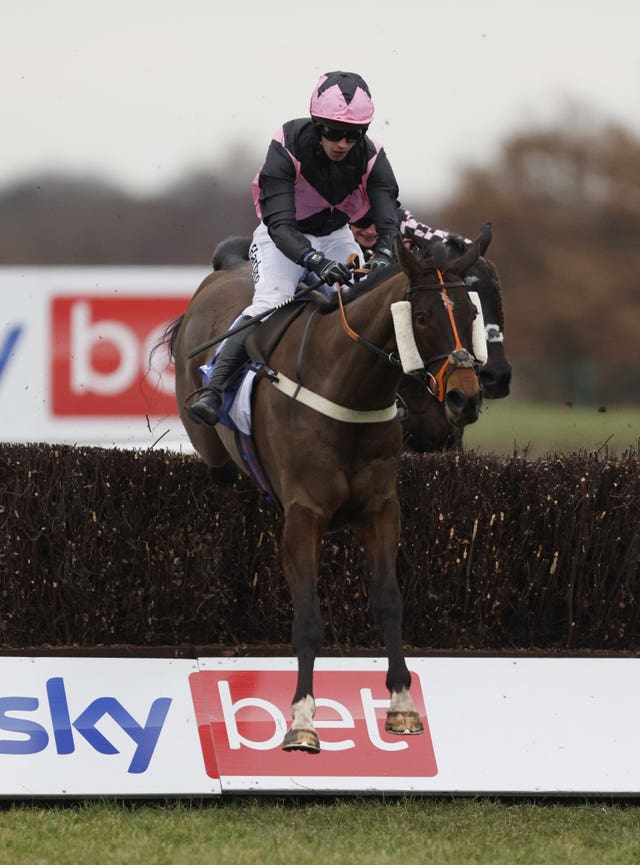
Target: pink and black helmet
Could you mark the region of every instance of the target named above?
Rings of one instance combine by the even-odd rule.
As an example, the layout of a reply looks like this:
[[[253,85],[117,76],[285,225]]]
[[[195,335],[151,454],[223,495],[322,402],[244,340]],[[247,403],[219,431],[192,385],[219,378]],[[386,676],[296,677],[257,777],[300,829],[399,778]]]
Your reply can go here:
[[[321,76],[312,94],[310,105],[310,113],[314,119],[332,121],[336,123],[360,126],[368,126],[374,116],[374,106],[368,86],[361,76],[352,72],[333,71]]]

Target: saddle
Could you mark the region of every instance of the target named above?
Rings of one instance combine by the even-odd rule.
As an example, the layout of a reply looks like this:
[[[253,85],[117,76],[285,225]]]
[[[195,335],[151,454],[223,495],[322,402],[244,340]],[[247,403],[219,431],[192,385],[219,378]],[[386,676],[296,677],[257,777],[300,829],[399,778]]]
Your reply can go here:
[[[300,314],[308,302],[307,298],[291,302],[278,309],[251,331],[245,342],[245,348],[250,360],[261,366],[268,366],[268,359],[283,335],[290,325]]]

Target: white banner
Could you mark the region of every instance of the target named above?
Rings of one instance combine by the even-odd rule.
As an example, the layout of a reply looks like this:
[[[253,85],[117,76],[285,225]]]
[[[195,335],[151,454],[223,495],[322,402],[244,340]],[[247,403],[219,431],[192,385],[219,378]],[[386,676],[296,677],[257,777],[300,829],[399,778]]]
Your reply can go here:
[[[640,749],[636,725],[640,710],[640,659],[421,658],[408,661],[413,676],[412,695],[426,722],[423,736],[397,737],[384,732],[386,662],[379,660],[318,659],[315,686],[318,727],[323,749],[318,757],[279,750],[295,685],[295,660],[200,659],[200,676],[207,699],[223,791],[394,791],[412,793],[573,794],[640,794]]]
[[[0,442],[33,442],[130,447],[148,447],[160,439],[163,447],[192,449],[176,414],[173,371],[164,347],[150,359],[150,352],[168,323],[184,313],[190,299],[207,272],[207,268],[188,267],[16,268],[0,268],[0,295],[3,299],[0,326]]]
[[[38,796],[88,797],[97,796],[215,795],[220,792],[219,780],[206,775],[188,684],[189,674],[198,669],[196,660],[52,658],[0,658],[0,795],[12,798]]]
[[[419,658],[408,661],[413,675],[412,695],[424,721],[425,734],[403,737],[384,732],[388,695],[385,688],[386,660],[318,658],[314,683],[321,751],[318,755],[282,751],[280,746],[288,723],[296,676],[295,658],[203,658],[198,660],[55,658],[0,658],[0,796],[18,798],[28,796],[196,796],[246,792],[317,793],[391,792],[417,794],[599,795],[640,795],[640,750],[636,726],[640,705],[640,659],[552,658]]]

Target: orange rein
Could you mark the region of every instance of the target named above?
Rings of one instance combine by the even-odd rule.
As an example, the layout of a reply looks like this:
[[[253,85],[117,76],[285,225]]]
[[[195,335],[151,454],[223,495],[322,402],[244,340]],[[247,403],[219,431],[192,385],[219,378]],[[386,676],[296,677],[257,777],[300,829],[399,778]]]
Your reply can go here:
[[[347,321],[344,309],[344,305],[341,290],[341,286],[338,286],[337,289],[341,320],[345,331],[350,338],[356,342],[360,341],[360,337],[350,326]],[[358,256],[355,253],[348,256],[347,261],[347,266],[351,268],[352,266],[354,273],[366,273],[367,271],[360,268]]]
[[[349,337],[356,342],[360,341],[360,337],[350,326],[346,318],[341,290],[341,286],[338,286],[337,290],[340,313],[343,328]]]
[[[440,402],[444,402],[445,392],[445,383],[448,369],[452,364],[452,354],[460,350],[465,351],[460,339],[453,312],[453,308],[447,293],[441,271],[436,271],[441,287],[441,292],[448,315],[455,341],[454,349],[445,359],[437,374],[430,377],[436,384],[435,392],[428,388],[435,398]],[[338,301],[343,328],[348,336],[356,342],[365,342],[361,336],[353,330],[347,321],[341,292],[338,286]]]

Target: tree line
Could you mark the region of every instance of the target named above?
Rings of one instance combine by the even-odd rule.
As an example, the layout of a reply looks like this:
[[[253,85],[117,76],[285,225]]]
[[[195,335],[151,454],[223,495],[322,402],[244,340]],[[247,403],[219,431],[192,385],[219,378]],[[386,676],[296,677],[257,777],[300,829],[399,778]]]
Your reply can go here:
[[[401,199],[421,221],[471,237],[487,219],[493,223],[494,237],[488,253],[500,273],[504,296],[506,348],[514,367],[514,393],[528,398],[588,402],[635,402],[638,393],[640,314],[640,139],[622,126],[575,123],[570,119],[547,128],[517,132],[505,140],[497,156],[485,165],[464,167],[448,197],[437,203]],[[0,189],[0,265],[171,265],[207,263],[217,242],[231,234],[250,234],[257,223],[249,186],[257,165],[244,153],[217,171],[193,173],[158,193],[140,197],[98,178],[51,174],[29,177]]]

